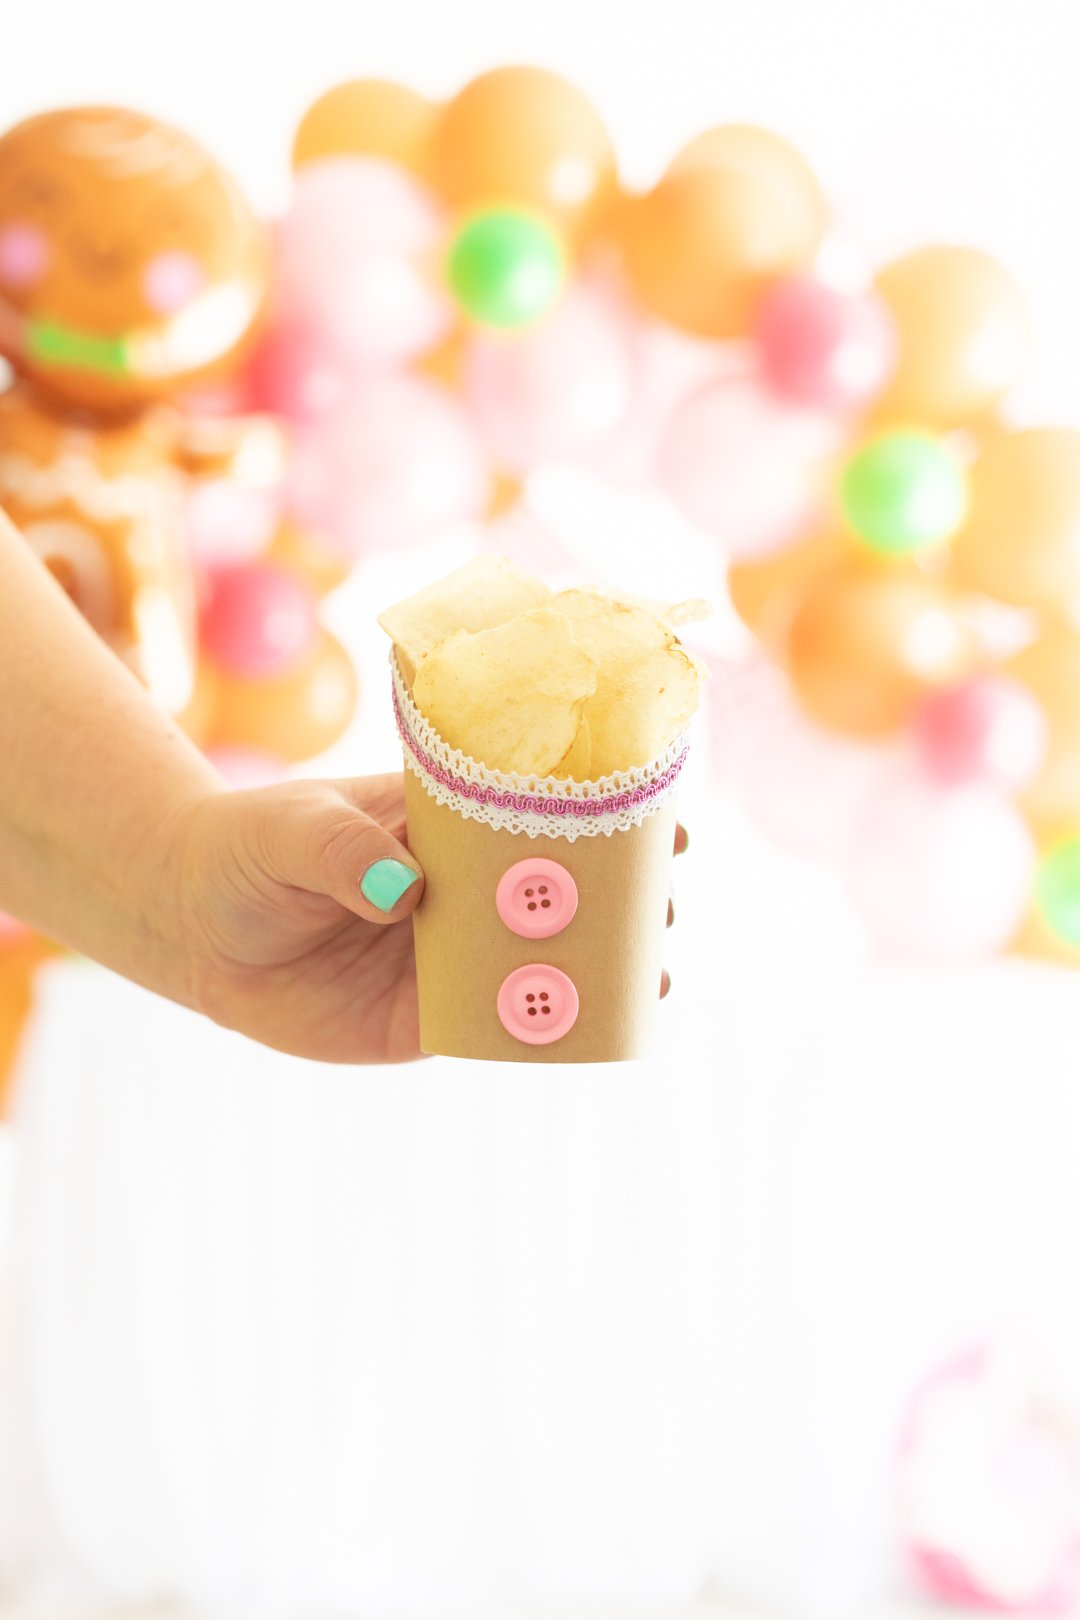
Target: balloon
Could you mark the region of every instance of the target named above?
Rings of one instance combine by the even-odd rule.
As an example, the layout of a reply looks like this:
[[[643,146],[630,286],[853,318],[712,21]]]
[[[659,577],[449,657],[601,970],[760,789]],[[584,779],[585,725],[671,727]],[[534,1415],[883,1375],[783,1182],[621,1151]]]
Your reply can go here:
[[[915,716],[915,739],[921,761],[929,777],[943,785],[982,781],[1015,791],[1031,781],[1045,758],[1048,741],[1047,721],[1034,697],[1020,682],[989,674],[928,696]]]
[[[717,344],[704,342],[660,323],[633,319],[628,312],[627,325],[633,336],[635,380],[629,408],[617,428],[590,458],[590,465],[604,478],[626,488],[651,488],[658,478],[660,447],[673,411],[693,390],[731,370],[731,356]]]
[[[775,280],[811,262],[821,234],[758,170],[730,165],[672,169],[648,195],[626,199],[618,232],[632,286],[645,309],[679,328],[702,337],[731,339],[749,334],[764,293]]]
[[[789,671],[799,702],[825,726],[857,735],[884,735],[902,726],[910,717],[918,701],[933,688],[954,683],[969,672],[976,652],[973,636],[958,616],[956,603],[942,584],[892,567],[848,564],[814,581],[793,615],[787,645]]]
[[[772,843],[798,856],[836,861],[845,853],[863,807],[891,765],[891,755],[883,748],[836,736],[807,719],[785,694],[779,703],[758,710],[744,727],[737,768],[742,799],[751,818]]]
[[[257,679],[283,674],[305,660],[313,648],[318,628],[314,595],[306,583],[278,566],[259,564],[220,570],[211,577],[210,595],[201,618],[201,643],[209,657],[230,673]]]
[[[225,747],[253,750],[291,762],[304,760],[326,751],[343,733],[352,719],[357,699],[357,673],[345,648],[326,631],[321,631],[314,649],[303,663],[283,674],[267,679],[256,680],[216,670],[212,678],[214,705],[210,739],[210,749]]]
[[[268,563],[278,565],[303,580],[321,597],[343,584],[352,572],[352,563],[337,546],[289,522],[280,522],[263,559]]]
[[[1015,932],[1027,907],[1034,862],[1034,846],[1021,816],[1005,796],[981,784],[945,790],[899,768],[870,800],[852,838],[844,873],[852,902],[878,947],[889,956],[930,960],[958,959],[988,955],[1003,948]]]
[[[33,1000],[33,968],[21,961],[10,960],[0,955],[0,1122],[8,1117],[15,1070],[24,1030],[31,1011]]]
[[[730,378],[706,384],[675,411],[660,447],[660,474],[666,489],[691,518],[718,535],[732,558],[741,559],[761,557],[788,547],[813,521],[823,502],[827,457],[836,447],[839,435],[836,423],[823,415],[785,406],[752,378]]]
[[[488,496],[487,467],[474,429],[461,405],[445,390],[417,377],[393,376],[373,381],[345,410],[297,432],[286,482],[286,506],[298,524],[331,538],[352,558],[371,550],[405,546],[428,537],[449,524],[481,516]]]
[[[273,324],[312,343],[320,340],[338,372],[399,363],[424,352],[438,341],[451,323],[452,309],[435,271],[445,229],[440,211],[413,178],[381,159],[338,157],[307,165],[297,174],[293,205],[277,226]]]
[[[1040,637],[1009,660],[1002,671],[1031,693],[1041,708],[1048,730],[1047,746],[1041,764],[1022,795],[1025,811],[1039,828],[1055,832],[1080,818],[1080,632],[1065,626],[1045,630]]]
[[[345,155],[380,157],[418,173],[425,171],[429,146],[438,111],[436,105],[413,89],[382,79],[358,79],[337,85],[320,97],[304,114],[294,140],[292,159],[294,169],[326,157]]]
[[[897,364],[877,409],[882,418],[944,429],[974,423],[987,413],[1017,379],[1029,346],[1029,322],[1022,293],[1009,274],[988,255],[968,247],[936,245],[920,248],[891,263],[877,278],[876,289],[891,313],[898,335]]]
[[[550,313],[527,331],[517,334],[479,333],[469,345],[465,362],[465,395],[500,466],[519,474],[540,463],[586,452],[601,443],[620,424],[630,406],[635,376],[635,357],[627,319],[600,288],[580,284],[571,288]]]
[[[502,208],[480,213],[467,220],[452,242],[447,262],[448,281],[463,312],[479,325],[510,329],[526,326],[544,314],[557,299],[565,278],[564,256],[557,235],[541,220],[522,211]]]
[[[799,235],[809,241],[820,242],[828,225],[828,207],[820,186],[812,170],[800,153],[786,140],[769,130],[751,125],[724,125],[702,132],[680,150],[669,165],[668,174],[695,169],[725,167],[733,168],[755,176],[783,202],[785,209],[796,225]]]
[[[961,526],[967,507],[967,489],[963,470],[953,453],[941,442],[924,433],[890,433],[870,441],[851,457],[842,475],[841,500],[844,514],[853,531],[871,550],[893,557],[905,556],[948,539]]]
[[[276,784],[283,780],[288,769],[280,758],[260,750],[233,746],[218,746],[207,749],[207,757],[234,791],[260,788]]]
[[[438,123],[432,161],[438,190],[454,208],[509,204],[534,209],[573,236],[588,230],[607,209],[615,188],[615,161],[610,139],[594,107],[578,89],[553,73],[535,67],[509,66],[488,71],[466,85],[446,107]]]
[[[759,310],[755,330],[765,378],[776,391],[792,402],[829,410],[854,411],[864,407],[881,390],[894,364],[896,341],[891,319],[880,298],[842,293],[807,275],[784,279],[768,292]]]
[[[1076,1505],[1080,1476],[1074,1422],[1062,1409],[1054,1380],[1020,1340],[1002,1339],[963,1350],[920,1380],[906,1414],[899,1458],[897,1503],[905,1547],[920,1580],[938,1605],[973,1613],[1036,1617],[1074,1613],[1080,1592],[1080,1527]]]
[[[235,477],[199,479],[188,483],[185,492],[185,529],[192,554],[202,566],[214,568],[252,560],[265,550],[278,521],[279,492],[276,488],[244,483]]]
[[[1080,835],[1061,840],[1048,850],[1040,860],[1036,878],[1036,902],[1040,916],[1055,936],[1071,947],[1080,948]]]
[[[964,585],[1018,606],[1054,610],[1080,592],[1080,430],[1067,428],[1034,428],[995,434],[986,444],[970,472],[970,511],[953,547],[956,578]]]
[[[728,586],[731,602],[738,616],[755,635],[766,650],[777,656],[784,656],[788,631],[795,611],[810,585],[822,575],[833,571],[847,554],[846,542],[827,529],[789,548],[765,558],[733,563],[728,571]]]

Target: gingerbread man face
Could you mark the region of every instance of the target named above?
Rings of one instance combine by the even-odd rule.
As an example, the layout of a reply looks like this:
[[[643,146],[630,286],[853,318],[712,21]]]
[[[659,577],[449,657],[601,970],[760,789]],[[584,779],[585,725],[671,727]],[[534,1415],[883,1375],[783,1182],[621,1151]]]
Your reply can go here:
[[[92,107],[33,116],[0,138],[0,350],[20,373],[62,402],[119,411],[169,396],[224,370],[252,328],[264,299],[267,261],[264,233],[233,181],[194,139],[142,114]]]

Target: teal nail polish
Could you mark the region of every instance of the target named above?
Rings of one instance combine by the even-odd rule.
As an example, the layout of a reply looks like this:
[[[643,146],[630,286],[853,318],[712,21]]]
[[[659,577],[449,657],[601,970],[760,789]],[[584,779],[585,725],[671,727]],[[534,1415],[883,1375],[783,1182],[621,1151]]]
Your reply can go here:
[[[390,858],[377,861],[367,868],[360,881],[361,894],[380,911],[389,912],[412,884],[417,881],[418,874],[413,868],[395,859]]]

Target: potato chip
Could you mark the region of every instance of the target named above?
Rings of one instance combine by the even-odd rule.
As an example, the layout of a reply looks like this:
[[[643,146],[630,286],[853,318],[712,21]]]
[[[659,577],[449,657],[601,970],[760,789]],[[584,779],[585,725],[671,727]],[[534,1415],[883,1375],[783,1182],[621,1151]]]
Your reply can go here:
[[[567,616],[580,640],[597,662],[596,688],[584,706],[583,717],[589,727],[591,779],[645,764],[663,752],[685,726],[698,706],[701,678],[698,668],[673,632],[646,609],[593,592],[565,591],[551,597],[550,610]]]
[[[592,748],[590,727],[587,719],[583,713],[575,740],[568,751],[553,769],[551,774],[561,780],[571,780],[581,782],[590,780],[592,775]]]
[[[478,631],[501,625],[518,613],[548,601],[551,594],[545,585],[525,574],[507,559],[482,555],[387,610],[377,620],[395,644],[399,665],[406,683],[412,687],[419,664],[434,647],[457,630]]]
[[[709,602],[702,598],[687,599],[671,603],[664,602],[619,591],[604,593],[615,601],[638,607],[650,613],[668,627],[675,628],[683,624],[703,621],[710,617],[713,610]]]
[[[597,662],[565,614],[536,607],[492,628],[477,631],[457,630],[429,650],[417,669],[414,687],[416,705],[444,740],[493,770],[547,777],[575,743],[586,702],[596,688]]]

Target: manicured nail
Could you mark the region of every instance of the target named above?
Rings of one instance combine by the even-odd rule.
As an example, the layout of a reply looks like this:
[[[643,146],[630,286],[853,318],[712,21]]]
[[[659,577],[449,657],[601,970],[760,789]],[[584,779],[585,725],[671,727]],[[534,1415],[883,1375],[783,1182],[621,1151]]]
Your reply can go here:
[[[674,843],[674,853],[677,855],[685,853],[689,845],[689,836],[686,827],[680,823],[676,824]]]
[[[663,970],[661,975],[660,998],[663,999],[668,995],[671,987],[671,980],[670,975],[667,970]]]
[[[673,900],[669,899],[668,903],[666,925],[669,929],[673,925],[674,921],[674,909]]]
[[[360,890],[364,897],[379,910],[385,913],[390,912],[401,897],[418,878],[418,873],[408,865],[395,859],[387,858],[375,862],[365,870],[360,882]]]

